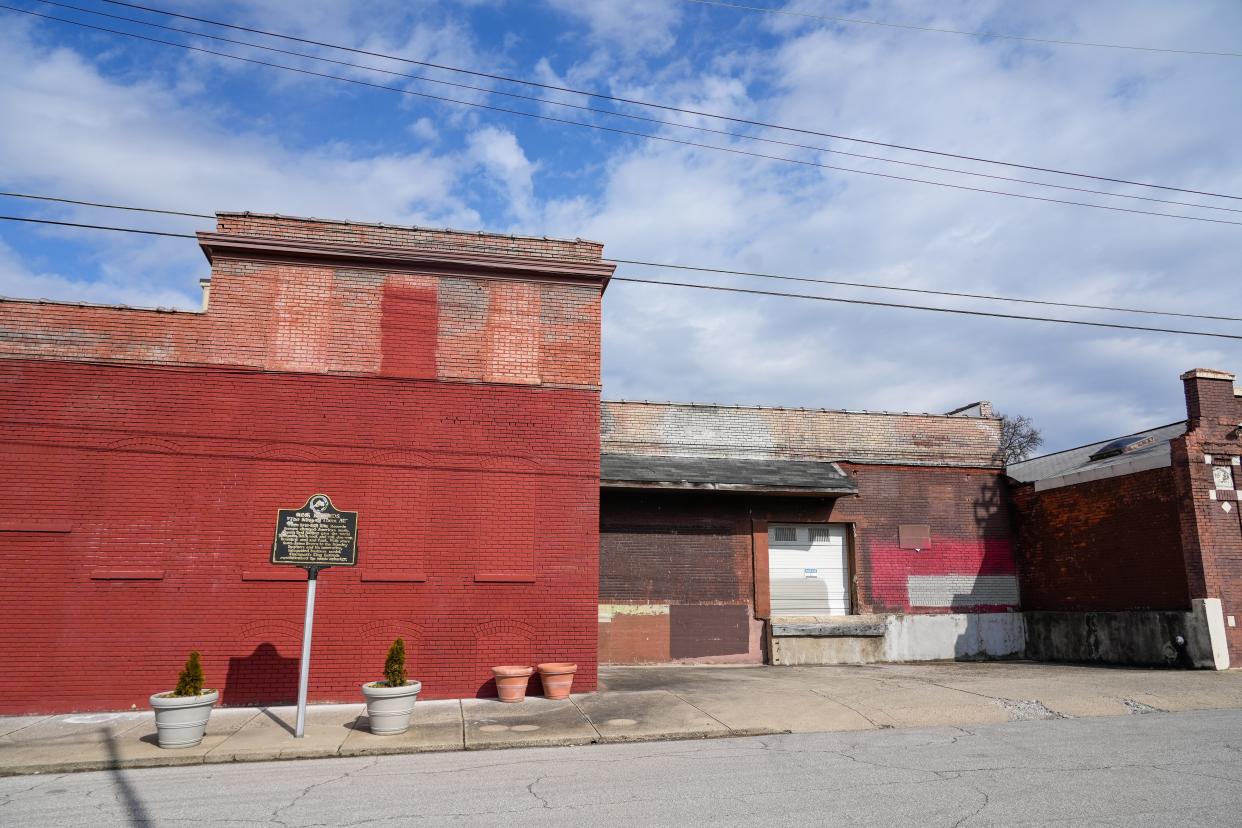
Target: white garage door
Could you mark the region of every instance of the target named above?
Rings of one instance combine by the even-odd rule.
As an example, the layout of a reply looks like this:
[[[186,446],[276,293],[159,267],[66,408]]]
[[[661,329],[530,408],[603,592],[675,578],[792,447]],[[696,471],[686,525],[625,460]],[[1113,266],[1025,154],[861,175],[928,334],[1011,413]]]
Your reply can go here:
[[[845,615],[850,613],[848,560],[846,541],[846,526],[839,524],[774,524],[769,526],[769,568],[772,616],[802,615]]]

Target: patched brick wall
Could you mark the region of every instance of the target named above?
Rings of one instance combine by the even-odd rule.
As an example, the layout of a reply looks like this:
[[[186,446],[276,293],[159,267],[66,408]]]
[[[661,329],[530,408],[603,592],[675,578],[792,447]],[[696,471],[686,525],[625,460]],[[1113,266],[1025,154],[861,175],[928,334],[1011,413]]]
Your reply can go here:
[[[1024,608],[1030,610],[1073,611],[1189,610],[1189,595],[1180,534],[1180,507],[1171,468],[1158,468],[1127,475],[1038,491],[1031,485],[1015,485],[1012,490],[1016,550],[1018,555]]]
[[[423,264],[369,268],[341,254],[340,260],[214,252],[211,305],[206,313],[173,313],[32,302],[0,303],[0,449],[6,458],[6,510],[0,518],[0,545],[11,574],[0,583],[0,604],[10,609],[0,631],[0,713],[143,708],[150,693],[169,688],[189,649],[202,649],[207,678],[229,704],[288,701],[294,696],[305,593],[304,572],[268,564],[277,508],[301,505],[312,492],[327,492],[338,508],[359,511],[359,567],[330,569],[320,576],[311,685],[314,701],[357,701],[359,684],[378,676],[391,638],[405,636],[411,676],[422,680],[428,699],[495,694],[488,668],[496,663],[578,662],[577,689],[595,687],[598,589],[599,278],[598,245],[223,215],[220,231],[290,237],[352,228],[354,243],[417,247],[419,234],[486,253],[540,257],[544,271],[537,282],[480,280]]]
[[[825,498],[761,496],[729,493],[638,490],[605,490],[601,499],[601,660],[614,662],[657,661],[675,657],[670,644],[679,638],[672,610],[654,612],[639,608],[714,605],[743,606],[753,619],[756,605],[752,532],[755,522],[842,523],[851,525],[855,613],[931,613],[1004,611],[1017,608],[1016,602],[983,603],[963,593],[955,603],[924,604],[909,589],[923,578],[970,586],[982,578],[1001,578],[1011,587],[1017,581],[1001,474],[995,470],[841,463],[859,482],[859,497]],[[930,528],[931,544],[920,551],[900,548],[898,533],[901,524],[924,524]],[[713,638],[699,634],[704,648],[712,645]],[[762,658],[759,650],[748,650],[750,661]]]
[[[1000,467],[999,446],[1000,420],[991,416],[983,417],[687,404],[604,401],[602,416],[602,451],[615,454],[814,460],[838,460],[905,465]]]

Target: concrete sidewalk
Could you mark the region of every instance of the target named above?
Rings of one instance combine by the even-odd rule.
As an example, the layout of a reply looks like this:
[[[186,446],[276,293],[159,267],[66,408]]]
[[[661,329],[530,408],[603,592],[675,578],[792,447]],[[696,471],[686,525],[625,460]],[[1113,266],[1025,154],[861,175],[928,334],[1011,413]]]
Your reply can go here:
[[[516,706],[483,699],[418,702],[410,731],[397,737],[376,737],[369,733],[363,704],[312,705],[303,740],[293,738],[294,707],[216,709],[204,740],[195,749],[163,750],[156,745],[153,716],[150,711],[0,718],[0,775],[284,759],[699,738],[793,732],[814,732],[967,724],[1088,716],[1121,716],[1157,711],[1242,709],[1242,671],[1173,671],[1006,662],[804,667],[721,667],[673,665],[603,668],[600,691],[559,702],[533,697]]]

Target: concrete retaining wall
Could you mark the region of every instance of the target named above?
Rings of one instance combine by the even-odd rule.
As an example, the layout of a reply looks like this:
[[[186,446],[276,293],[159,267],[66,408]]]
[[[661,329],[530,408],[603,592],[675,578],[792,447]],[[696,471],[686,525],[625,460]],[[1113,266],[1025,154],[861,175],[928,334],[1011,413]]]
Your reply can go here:
[[[1026,612],[1026,655],[1034,660],[1227,669],[1230,657],[1225,642],[1225,629],[1220,601],[1216,599],[1194,599],[1191,612],[1165,611],[1094,612]]]
[[[883,624],[883,635],[849,633],[850,622],[834,619],[832,623],[822,623],[823,635],[773,635],[771,641],[772,664],[777,665],[845,664],[939,660],[981,660],[999,658],[1017,658],[1023,655],[1025,639],[1024,619],[1022,613],[997,613],[969,614],[962,613],[938,615],[892,615],[860,619],[856,623],[861,630],[877,621]]]

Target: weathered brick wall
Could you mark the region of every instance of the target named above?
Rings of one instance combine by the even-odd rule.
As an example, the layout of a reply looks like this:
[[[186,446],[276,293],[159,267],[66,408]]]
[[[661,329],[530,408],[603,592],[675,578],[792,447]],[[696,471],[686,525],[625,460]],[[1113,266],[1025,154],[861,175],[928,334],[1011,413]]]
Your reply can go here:
[[[910,593],[911,578],[960,579],[968,585],[980,577],[1016,578],[1000,473],[995,470],[841,464],[859,480],[860,497],[822,498],[759,496],[727,493],[638,490],[605,490],[601,499],[600,601],[601,605],[601,660],[622,663],[698,657],[713,660],[760,660],[758,647],[747,647],[732,616],[756,617],[755,566],[766,567],[766,558],[756,560],[752,534],[756,522],[846,523],[852,525],[855,613],[934,613],[1002,611],[1016,608],[1016,604],[961,603],[928,606]],[[901,524],[925,524],[931,528],[931,546],[919,551],[899,547],[898,528]],[[680,626],[677,607],[712,606],[718,633],[688,616]],[[732,647],[726,652],[706,652],[723,644]],[[676,652],[677,641],[692,648]]]
[[[918,414],[611,401],[603,403],[601,444],[603,452],[622,454],[818,460],[852,460],[857,462],[997,468],[1002,466],[998,454],[1000,422],[998,418]]]
[[[359,511],[359,568],[329,569],[320,578],[310,698],[355,702],[360,684],[377,676],[392,637],[405,636],[412,674],[430,698],[491,695],[490,664],[576,661],[581,690],[595,686],[598,540],[599,285],[489,281],[408,271],[216,256],[209,311],[200,315],[12,301],[0,304],[0,451],[5,457],[6,510],[0,518],[0,545],[10,569],[0,586],[0,605],[10,608],[0,631],[0,713],[141,708],[148,694],[170,687],[188,650],[201,648],[209,684],[223,689],[226,704],[289,701],[295,692],[306,575],[268,564],[276,512],[325,491],[339,508]],[[226,215],[220,229],[235,233],[265,230]]]
[[[217,213],[217,229],[222,233],[344,245],[356,245],[379,248],[446,251],[543,257],[597,262],[602,258],[603,243],[580,239],[571,240],[542,237],[510,236],[491,233],[445,230],[251,213],[227,213]]]
[[[1175,491],[1172,468],[1158,468],[1127,475],[1038,491],[1031,484],[1012,487],[1015,550],[1018,558],[1025,610],[1076,611],[1189,610],[1189,595],[1180,535],[1180,503]]]
[[[1181,524],[1186,573],[1192,598],[1220,598],[1225,616],[1233,618],[1235,625],[1225,627],[1232,665],[1242,664],[1242,508],[1237,495],[1242,484],[1242,398],[1234,385],[1234,374],[1199,369],[1183,375],[1189,421],[1187,434],[1171,443],[1175,475],[1174,487],[1181,506]],[[1229,485],[1222,487],[1213,475],[1217,468]]]

